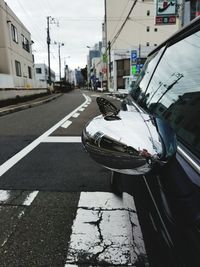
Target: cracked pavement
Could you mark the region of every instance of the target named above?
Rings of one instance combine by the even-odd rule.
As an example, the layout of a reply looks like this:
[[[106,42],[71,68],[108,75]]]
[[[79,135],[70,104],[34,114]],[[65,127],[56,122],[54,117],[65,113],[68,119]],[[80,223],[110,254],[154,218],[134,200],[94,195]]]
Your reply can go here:
[[[92,266],[148,266],[148,262],[142,234],[138,220],[133,198],[126,193],[124,193],[122,199],[111,193],[93,192],[82,192],[80,198],[76,217],[72,229],[72,233],[67,256],[66,266],[70,266],[75,264],[80,265],[88,264]]]

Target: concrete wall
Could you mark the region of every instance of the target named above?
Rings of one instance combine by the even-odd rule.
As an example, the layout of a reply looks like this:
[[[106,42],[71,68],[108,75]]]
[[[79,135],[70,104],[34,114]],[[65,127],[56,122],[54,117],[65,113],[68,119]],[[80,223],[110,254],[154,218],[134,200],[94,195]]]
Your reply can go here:
[[[10,89],[6,88],[8,89],[0,89],[0,101],[2,101],[14,99],[17,97],[26,97],[34,95],[38,95],[46,93],[48,93],[48,89]]]

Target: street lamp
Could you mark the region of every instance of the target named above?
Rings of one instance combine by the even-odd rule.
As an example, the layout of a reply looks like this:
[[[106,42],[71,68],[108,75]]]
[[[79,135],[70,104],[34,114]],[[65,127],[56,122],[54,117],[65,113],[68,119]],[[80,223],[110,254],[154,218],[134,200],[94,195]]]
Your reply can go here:
[[[48,56],[48,82],[50,86],[52,82],[51,80],[51,76],[50,61],[50,46],[51,42],[50,33],[50,24],[54,24],[56,23],[55,18],[53,18],[50,16],[48,16],[47,19],[47,40]]]

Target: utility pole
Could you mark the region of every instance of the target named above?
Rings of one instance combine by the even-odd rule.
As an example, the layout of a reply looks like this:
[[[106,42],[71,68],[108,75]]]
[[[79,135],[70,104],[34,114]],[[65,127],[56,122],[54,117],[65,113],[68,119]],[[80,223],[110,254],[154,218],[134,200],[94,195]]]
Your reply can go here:
[[[108,48],[109,62],[109,85],[110,87],[111,79],[111,43],[109,40],[108,44]]]
[[[50,18],[52,17],[48,16],[47,19],[47,40],[48,56],[48,82],[50,86],[51,84],[51,76],[50,61],[50,42],[51,42],[49,30]]]
[[[50,86],[52,82],[51,79],[51,75],[50,60],[50,46],[51,42],[50,33],[50,28],[49,30],[50,23],[56,24],[55,18],[50,17],[52,16],[47,16],[47,40],[48,56],[48,82]],[[58,27],[58,23],[57,21],[57,25]]]
[[[60,49],[60,43],[58,43],[58,49],[59,63],[59,79],[61,82],[61,62]]]
[[[61,82],[61,61],[60,48],[62,46],[64,46],[64,43],[62,43],[58,42],[58,49],[59,63],[59,77]]]
[[[138,63],[139,67],[138,65],[139,70],[139,74],[140,72],[141,58],[141,44],[139,44],[139,48],[138,49],[139,54],[138,57],[139,55],[138,59]]]

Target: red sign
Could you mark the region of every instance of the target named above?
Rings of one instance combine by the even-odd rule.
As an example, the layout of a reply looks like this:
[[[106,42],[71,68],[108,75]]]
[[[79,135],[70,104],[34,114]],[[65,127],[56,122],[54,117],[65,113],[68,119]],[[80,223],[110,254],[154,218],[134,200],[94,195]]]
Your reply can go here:
[[[156,19],[155,24],[158,25],[174,24],[176,24],[176,16],[156,16]]]

